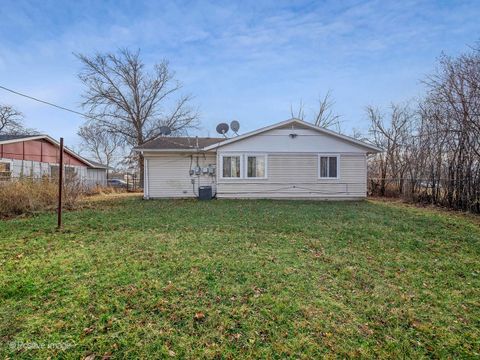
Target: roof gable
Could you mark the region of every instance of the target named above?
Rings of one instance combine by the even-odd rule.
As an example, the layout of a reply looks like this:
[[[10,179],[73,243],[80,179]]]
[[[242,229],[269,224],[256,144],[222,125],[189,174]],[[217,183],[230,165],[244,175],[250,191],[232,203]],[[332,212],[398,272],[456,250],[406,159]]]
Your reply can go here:
[[[375,146],[350,137],[345,135],[340,134],[330,130],[320,127],[314,125],[298,119],[293,118],[288,120],[255,130],[233,138],[228,139],[212,145],[205,148],[205,150],[213,150],[231,144],[277,129],[287,129],[292,128],[292,130],[304,129],[308,130],[312,130],[331,137],[341,141],[366,150],[366,152],[371,153],[381,152],[383,150]]]

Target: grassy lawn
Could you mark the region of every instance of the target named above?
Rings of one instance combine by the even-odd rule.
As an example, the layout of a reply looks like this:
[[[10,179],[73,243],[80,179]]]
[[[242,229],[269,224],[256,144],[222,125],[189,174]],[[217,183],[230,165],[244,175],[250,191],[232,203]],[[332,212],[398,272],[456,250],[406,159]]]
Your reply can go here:
[[[42,214],[35,217],[0,222],[0,358],[83,358],[93,354],[100,360],[105,354],[117,358],[241,358],[398,357],[475,358],[480,356],[480,226],[477,218],[380,202],[209,201],[145,201],[132,197],[91,203],[85,210],[65,213],[63,232],[55,232],[55,214]]]

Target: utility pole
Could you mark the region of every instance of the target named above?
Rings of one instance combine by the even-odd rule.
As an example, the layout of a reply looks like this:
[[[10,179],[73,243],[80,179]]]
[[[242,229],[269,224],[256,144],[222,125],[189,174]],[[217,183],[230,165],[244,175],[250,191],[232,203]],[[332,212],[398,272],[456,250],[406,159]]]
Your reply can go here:
[[[59,168],[58,199],[58,218],[57,229],[61,229],[62,225],[62,201],[63,179],[63,163],[64,143],[64,139],[60,137],[60,151]]]

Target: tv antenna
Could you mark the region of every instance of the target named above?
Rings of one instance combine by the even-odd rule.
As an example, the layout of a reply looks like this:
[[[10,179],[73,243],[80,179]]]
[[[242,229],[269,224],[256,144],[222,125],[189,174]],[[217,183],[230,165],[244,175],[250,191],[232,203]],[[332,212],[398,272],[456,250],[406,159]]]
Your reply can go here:
[[[160,134],[164,136],[169,136],[167,135],[171,134],[171,130],[170,127],[166,126],[161,126],[160,129]]]

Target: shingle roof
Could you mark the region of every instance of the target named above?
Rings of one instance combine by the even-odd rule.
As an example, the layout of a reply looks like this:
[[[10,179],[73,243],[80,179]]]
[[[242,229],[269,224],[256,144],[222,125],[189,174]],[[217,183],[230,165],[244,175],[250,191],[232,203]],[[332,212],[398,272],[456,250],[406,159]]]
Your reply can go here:
[[[152,140],[140,146],[136,147],[136,149],[143,149],[166,150],[180,150],[197,149],[197,147],[201,149],[207,146],[209,146],[225,140],[225,138],[193,137],[162,137]]]
[[[95,161],[89,159],[85,159],[92,165],[94,165],[91,167],[96,168],[108,169],[107,168],[107,166]]]
[[[0,134],[0,141],[5,141],[21,139],[26,138],[35,137],[39,136],[38,134],[34,135],[28,135],[24,134],[20,135]]]

